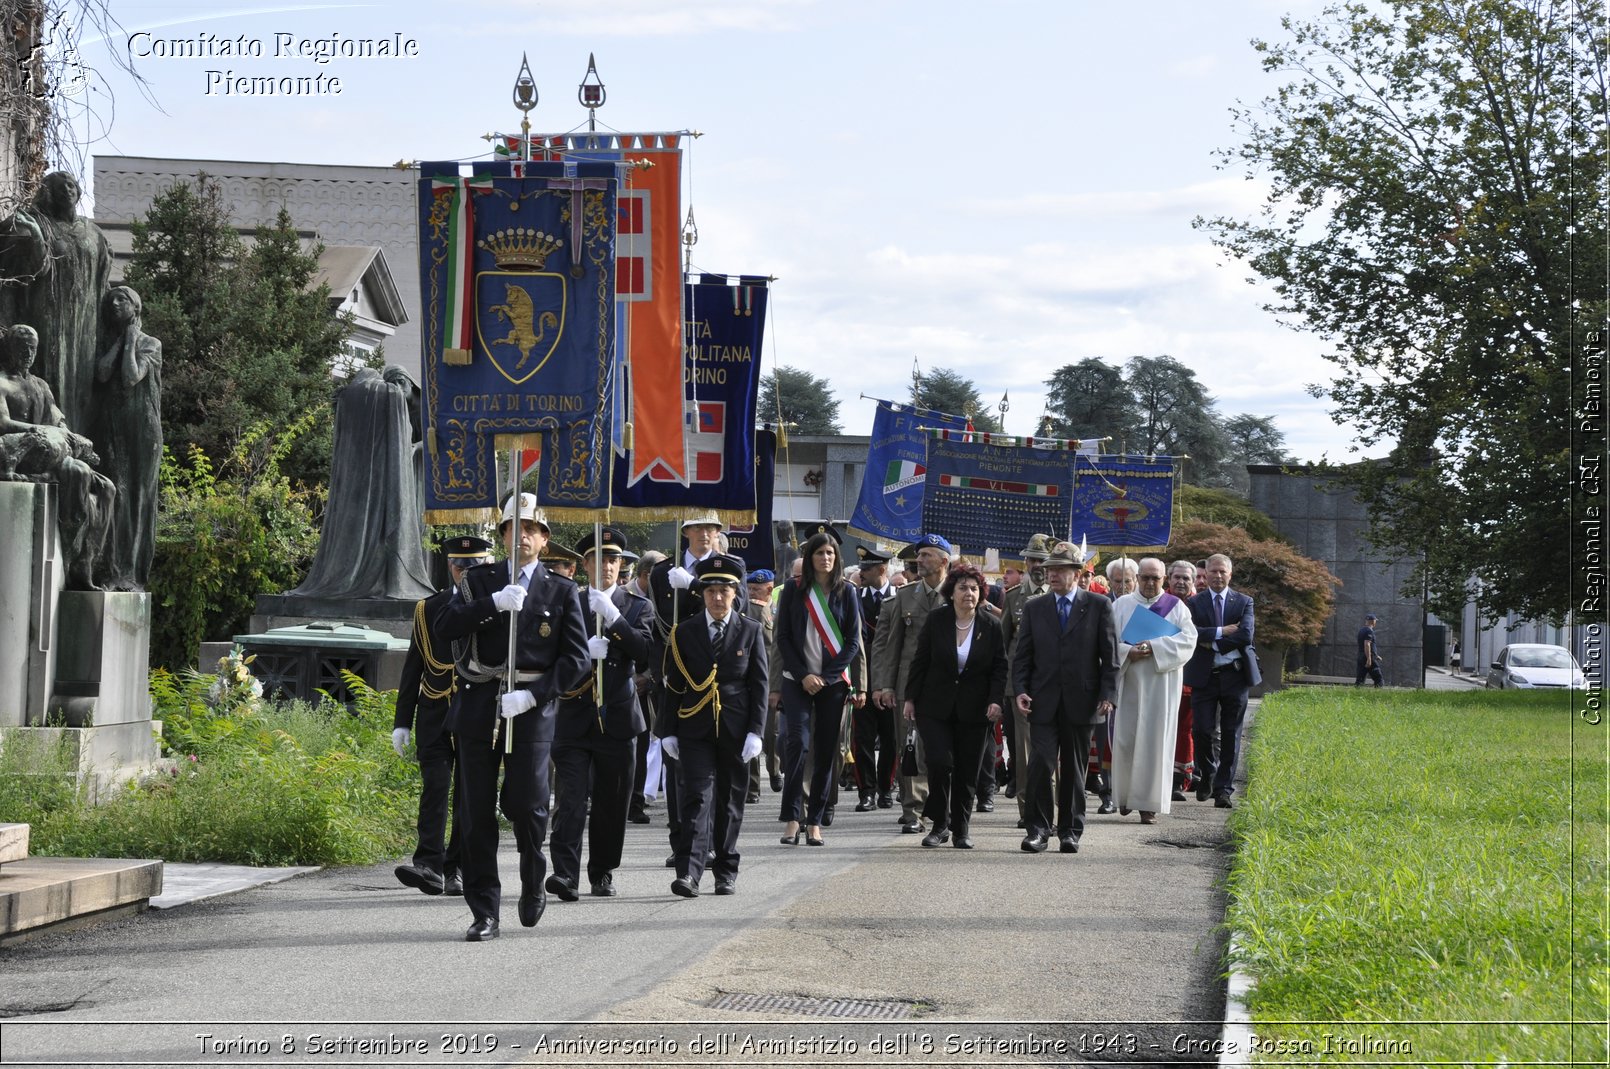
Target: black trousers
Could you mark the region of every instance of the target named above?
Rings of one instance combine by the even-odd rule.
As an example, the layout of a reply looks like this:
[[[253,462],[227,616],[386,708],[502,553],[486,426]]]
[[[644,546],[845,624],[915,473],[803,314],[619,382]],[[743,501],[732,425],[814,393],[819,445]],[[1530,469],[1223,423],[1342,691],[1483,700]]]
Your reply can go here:
[[[852,713],[852,744],[858,791],[863,797],[892,793],[898,754],[896,726],[897,714],[894,709],[880,709],[869,696],[863,706]]]
[[[460,870],[467,904],[476,920],[500,917],[501,887],[497,861],[499,830],[496,816],[499,807],[512,826],[519,854],[521,887],[539,890],[548,870],[542,847],[548,831],[549,767],[556,705],[528,711],[508,722],[513,730],[513,745],[510,753],[478,733],[454,732],[459,761],[459,810],[462,822]],[[462,684],[459,699],[465,703],[459,723],[484,723],[488,707],[496,717],[498,683]],[[503,774],[501,790],[498,785],[500,767]]]
[[[927,756],[928,797],[922,815],[930,821],[934,831],[949,829],[955,836],[967,836],[969,829],[980,765],[983,761],[986,740],[993,736],[993,725],[988,722],[959,722],[918,715],[915,722]]]
[[[1065,715],[1058,715],[1048,723],[1028,723],[1030,756],[1028,764],[1027,800],[1025,808],[1025,823],[1030,834],[1071,834],[1077,838],[1082,835],[1086,811],[1085,776],[1092,731],[1091,723],[1073,723]]]
[[[449,876],[459,871],[461,819],[458,813],[456,784],[457,758],[453,737],[445,728],[447,701],[421,701],[417,707],[415,740],[421,775],[421,790],[416,827],[417,845],[412,857],[413,866]],[[444,845],[450,806],[453,811],[451,837]]]
[[[1192,717],[1196,783],[1209,784],[1214,795],[1231,793],[1238,753],[1241,728],[1248,702],[1248,689],[1238,668],[1213,673],[1206,685],[1192,688]]]
[[[813,695],[808,695],[797,681],[784,678],[781,682],[782,706],[782,740],[784,784],[781,812],[785,820],[801,820],[808,825],[820,825],[831,796],[836,798],[836,767],[838,760],[839,731],[848,694],[848,684],[841,680],[834,681]],[[808,795],[805,790],[806,752],[810,754],[811,774]]]
[[[737,877],[740,858],[738,846],[748,782],[748,768],[740,758],[741,744],[724,739],[679,740],[679,756],[675,763],[680,809],[679,831],[674,838],[675,872],[698,884],[712,849],[715,855],[712,867],[717,879]]]
[[[1379,687],[1384,685],[1384,679],[1378,659],[1368,666],[1360,658],[1356,663],[1356,676],[1355,685],[1361,685],[1366,677],[1370,678],[1374,686]]]
[[[633,794],[636,738],[620,739],[594,734],[582,738],[556,741],[551,751],[558,788],[549,847],[554,873],[579,885],[581,845],[584,827],[587,832],[587,876],[594,884],[620,866],[629,808]]]

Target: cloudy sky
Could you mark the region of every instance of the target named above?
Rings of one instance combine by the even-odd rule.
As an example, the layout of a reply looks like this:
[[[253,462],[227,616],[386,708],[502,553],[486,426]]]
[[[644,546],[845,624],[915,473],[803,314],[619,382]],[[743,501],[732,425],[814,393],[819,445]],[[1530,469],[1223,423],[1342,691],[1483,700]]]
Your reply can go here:
[[[1171,355],[1196,371],[1225,412],[1273,416],[1298,459],[1348,458],[1353,439],[1304,388],[1333,376],[1319,340],[1284,327],[1259,307],[1267,296],[1190,224],[1195,216],[1250,215],[1262,187],[1215,166],[1214,151],[1234,144],[1230,108],[1268,96],[1276,81],[1260,70],[1250,39],[1279,37],[1281,14],[1313,14],[1315,0],[1241,0],[1212,4],[1167,0],[1136,6],[1077,0],[601,0],[259,6],[132,0],[112,5],[124,31],[217,53],[221,41],[260,43],[262,56],[137,57],[150,99],[112,68],[104,43],[80,33],[81,56],[107,79],[80,96],[79,136],[97,139],[91,153],[373,165],[408,159],[473,158],[488,151],[481,133],[519,127],[509,93],[525,52],[541,94],[533,127],[562,132],[586,123],[575,93],[592,52],[609,94],[599,122],[617,130],[698,129],[687,169],[699,230],[695,269],[776,276],[766,360],[807,369],[833,383],[847,433],[869,432],[874,398],[905,399],[914,358],[923,369],[950,368],[973,380],[989,404],[1009,393],[1008,431],[1028,434],[1044,405],[1044,381],[1058,367],[1093,356],[1119,363],[1133,355]],[[323,64],[279,52],[283,41],[400,37],[418,42],[418,55],[397,59],[337,59]],[[209,90],[208,70],[251,76],[338,76],[341,94],[255,98]]]

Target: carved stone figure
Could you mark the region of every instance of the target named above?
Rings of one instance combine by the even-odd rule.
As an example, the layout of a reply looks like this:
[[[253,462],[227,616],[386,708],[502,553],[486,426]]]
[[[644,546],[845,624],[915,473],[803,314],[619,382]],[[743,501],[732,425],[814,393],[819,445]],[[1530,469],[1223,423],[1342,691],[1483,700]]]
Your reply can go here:
[[[100,301],[109,284],[112,260],[107,240],[94,222],[77,214],[81,190],[73,175],[58,170],[45,176],[30,208],[21,208],[0,224],[0,325],[29,324],[40,332],[39,375],[47,382],[72,431],[86,434],[98,345]]]
[[[289,594],[308,598],[419,600],[433,593],[423,543],[423,497],[414,456],[415,425],[411,381],[401,369],[389,366],[383,375],[370,367],[358,371],[337,398],[328,506],[315,559],[305,582]]]
[[[18,325],[0,335],[0,477],[10,481],[53,482],[59,484],[58,528],[67,564],[66,585],[71,590],[95,590],[95,563],[104,546],[117,493],[112,481],[90,468],[97,458],[89,439],[70,431],[46,381],[30,373],[39,345],[39,335],[28,325]]]
[[[95,362],[91,436],[101,459],[99,470],[116,484],[118,494],[106,547],[97,562],[96,581],[102,588],[114,590],[144,590],[149,579],[154,553],[163,440],[160,405],[162,343],[141,331],[142,300],[135,290],[119,285],[106,293],[102,322],[105,345]]]

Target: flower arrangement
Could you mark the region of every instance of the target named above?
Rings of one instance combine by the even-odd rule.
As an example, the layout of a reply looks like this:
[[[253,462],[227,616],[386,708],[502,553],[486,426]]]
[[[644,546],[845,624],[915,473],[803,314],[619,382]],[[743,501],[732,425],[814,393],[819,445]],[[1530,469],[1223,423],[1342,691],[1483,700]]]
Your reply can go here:
[[[209,706],[216,712],[230,714],[250,714],[258,711],[264,693],[262,684],[252,673],[249,667],[255,659],[255,655],[246,655],[241,647],[237,645],[217,662],[217,674],[206,694]]]

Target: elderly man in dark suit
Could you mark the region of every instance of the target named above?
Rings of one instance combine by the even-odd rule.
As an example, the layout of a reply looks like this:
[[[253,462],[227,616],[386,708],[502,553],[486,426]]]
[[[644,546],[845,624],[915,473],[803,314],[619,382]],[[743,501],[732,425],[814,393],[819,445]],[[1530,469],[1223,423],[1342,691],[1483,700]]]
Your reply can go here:
[[[739,610],[736,604],[745,575],[744,561],[718,553],[695,564],[695,584],[702,597],[705,610],[683,620],[671,635],[662,669],[666,701],[660,706],[656,731],[664,749],[676,762],[680,816],[672,854],[677,876],[670,888],[679,897],[697,897],[703,870],[713,847],[716,895],[734,895],[740,860],[737,848],[748,784],[748,763],[761,752],[768,690],[768,659],[762,625]]]
[[[580,688],[561,697],[552,754],[558,790],[550,847],[554,869],[545,884],[546,891],[569,903],[579,897],[581,843],[585,824],[588,831],[587,872],[592,896],[615,897],[613,873],[621,862],[628,809],[633,790],[636,736],[647,727],[634,686],[634,672],[649,660],[652,608],[645,598],[632,598],[617,604],[613,595],[625,548],[624,536],[614,527],[603,527],[601,532],[587,534],[576,550],[586,558],[591,580],[586,597],[589,652],[595,663],[602,662],[602,672],[596,666]]]
[[[1085,772],[1094,718],[1113,711],[1120,660],[1110,601],[1075,586],[1075,574],[1080,565],[1077,548],[1066,542],[1057,543],[1044,563],[1049,593],[1032,598],[1024,607],[1012,669],[1016,712],[1026,720],[1030,738],[1024,852],[1045,852],[1053,825],[1053,774],[1060,770],[1056,783],[1055,829],[1062,853],[1078,853],[1085,817]]]
[[[1217,808],[1232,808],[1233,779],[1238,753],[1240,732],[1247,705],[1249,688],[1262,682],[1254,645],[1254,610],[1252,598],[1229,588],[1233,567],[1230,557],[1217,553],[1206,560],[1207,587],[1188,601],[1197,632],[1197,648],[1185,669],[1184,681],[1191,691],[1197,801],[1205,801],[1211,792]]]
[[[547,865],[542,848],[548,830],[549,764],[559,697],[583,683],[590,665],[586,633],[577,585],[546,572],[538,558],[548,539],[548,526],[533,494],[525,493],[506,503],[499,536],[514,539],[514,577],[507,563],[483,564],[468,571],[442,616],[441,635],[454,641],[458,685],[447,719],[459,755],[463,850],[461,869],[465,899],[474,919],[465,940],[479,942],[499,937],[501,890],[497,861],[499,807],[511,823],[518,847],[521,887],[517,914],[523,927],[535,927],[547,906],[543,883]],[[513,686],[504,693],[513,613],[515,670]]]

